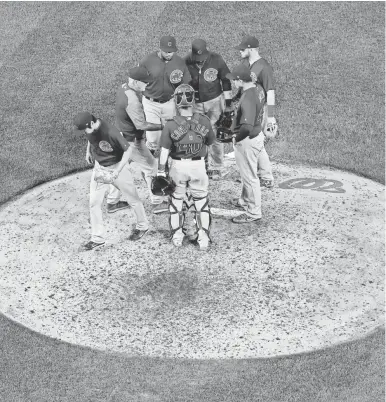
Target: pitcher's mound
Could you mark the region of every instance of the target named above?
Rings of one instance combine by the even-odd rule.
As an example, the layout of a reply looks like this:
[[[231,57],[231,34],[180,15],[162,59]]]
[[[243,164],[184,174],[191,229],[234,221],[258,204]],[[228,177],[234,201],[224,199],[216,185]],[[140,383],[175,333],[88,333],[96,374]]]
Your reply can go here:
[[[231,173],[222,180],[210,182],[210,202],[213,210],[212,243],[209,252],[200,252],[194,244],[186,242],[182,248],[175,249],[168,238],[168,214],[152,215],[146,188],[136,167],[132,167],[140,195],[144,201],[151,225],[149,232],[136,243],[128,240],[134,221],[134,214],[130,209],[104,215],[109,238],[107,246],[88,252],[79,252],[79,246],[90,239],[88,202],[90,171],[69,176],[38,187],[1,208],[0,267],[0,309],[5,315],[43,334],[77,344],[136,355],[197,358],[230,358],[263,357],[313,350],[364,335],[383,323],[384,227],[384,185],[341,171],[280,164],[274,164],[275,188],[262,190],[263,218],[259,223],[235,224],[230,219],[238,213],[228,202],[239,195],[241,186],[233,160],[226,160]]]

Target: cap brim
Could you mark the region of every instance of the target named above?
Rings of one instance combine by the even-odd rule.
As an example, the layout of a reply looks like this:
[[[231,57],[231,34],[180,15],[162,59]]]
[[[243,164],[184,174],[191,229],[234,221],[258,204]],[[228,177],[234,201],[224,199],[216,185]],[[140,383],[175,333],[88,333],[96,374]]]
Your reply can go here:
[[[237,80],[238,78],[234,75],[232,73],[228,73],[227,75],[226,73],[226,78],[230,80]]]
[[[193,61],[205,61],[207,59],[208,55],[193,55],[192,58]]]
[[[244,50],[248,47],[240,45],[239,45],[237,46],[235,46],[234,49],[239,50]]]
[[[168,53],[172,52],[176,52],[178,50],[177,47],[169,48],[160,47],[160,49],[164,52]]]

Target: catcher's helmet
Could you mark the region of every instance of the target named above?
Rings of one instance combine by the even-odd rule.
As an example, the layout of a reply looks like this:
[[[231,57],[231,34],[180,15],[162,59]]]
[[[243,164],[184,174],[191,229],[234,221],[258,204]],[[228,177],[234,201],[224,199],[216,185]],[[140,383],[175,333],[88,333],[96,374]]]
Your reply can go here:
[[[176,186],[176,185],[172,179],[168,177],[159,176],[155,176],[152,180],[151,185],[151,190],[154,195],[163,196],[167,196],[173,194],[175,190]]]
[[[177,109],[182,108],[189,107],[194,105],[195,93],[194,88],[191,86],[187,84],[181,84],[175,89],[174,94],[174,98]]]

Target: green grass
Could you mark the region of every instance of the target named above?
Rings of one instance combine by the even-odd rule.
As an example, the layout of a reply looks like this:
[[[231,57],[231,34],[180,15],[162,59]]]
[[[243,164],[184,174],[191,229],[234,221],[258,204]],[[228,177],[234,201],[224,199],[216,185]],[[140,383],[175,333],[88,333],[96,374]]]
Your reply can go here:
[[[72,119],[78,111],[87,110],[114,123],[114,101],[117,86],[126,80],[127,70],[149,52],[157,49],[159,37],[168,33],[176,36],[180,55],[186,54],[193,39],[199,37],[206,39],[210,49],[220,53],[231,68],[239,62],[239,53],[232,48],[245,32],[260,38],[262,55],[273,65],[277,84],[277,114],[281,136],[268,145],[269,152],[276,161],[297,161],[346,169],[385,183],[384,142],[385,5],[380,2],[137,2],[1,2],[0,44],[1,92],[0,159],[2,170],[0,203],[36,184],[87,167],[84,160],[85,138],[73,130]],[[377,402],[384,399],[383,379],[384,365],[382,331],[367,339],[309,355],[267,360],[186,362],[128,358],[71,347],[16,328],[1,317],[0,346],[3,358],[0,362],[0,383],[4,388],[0,396],[6,401],[200,401],[322,401]]]

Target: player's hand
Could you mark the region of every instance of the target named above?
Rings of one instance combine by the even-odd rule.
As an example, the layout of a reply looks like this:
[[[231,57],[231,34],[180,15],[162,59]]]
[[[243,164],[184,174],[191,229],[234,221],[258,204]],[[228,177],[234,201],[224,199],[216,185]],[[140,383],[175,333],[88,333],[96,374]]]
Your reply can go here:
[[[165,171],[157,171],[157,176],[166,177],[166,175]]]
[[[275,117],[267,117],[267,125],[270,125],[268,124],[272,125],[277,124],[276,119]]]
[[[92,156],[90,152],[88,152],[87,151],[86,156],[85,158],[87,163],[89,164],[93,164],[94,161]]]

